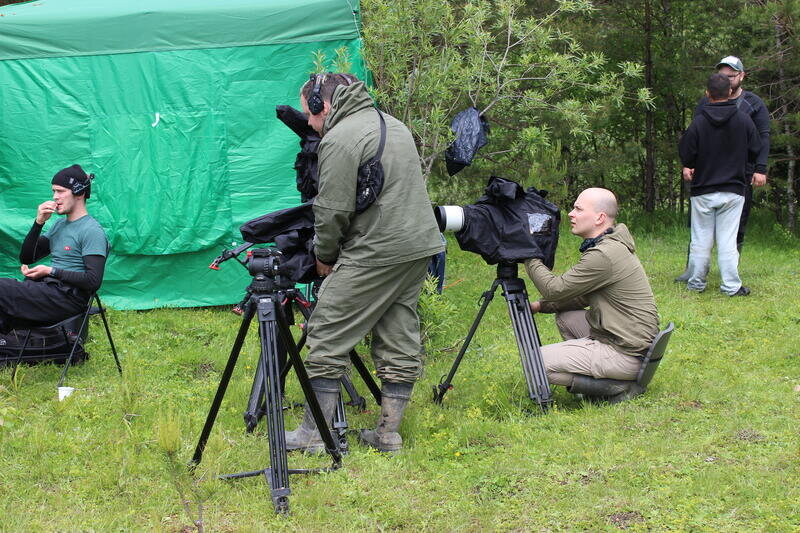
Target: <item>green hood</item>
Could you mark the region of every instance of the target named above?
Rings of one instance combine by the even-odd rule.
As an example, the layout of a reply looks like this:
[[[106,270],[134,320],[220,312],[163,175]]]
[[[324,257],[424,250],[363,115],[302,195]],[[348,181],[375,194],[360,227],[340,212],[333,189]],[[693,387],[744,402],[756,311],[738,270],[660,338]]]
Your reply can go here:
[[[367,90],[364,82],[360,81],[349,86],[341,85],[336,88],[332,97],[331,110],[324,123],[323,128],[323,135],[348,116],[352,114],[369,108],[374,107],[374,103]]]

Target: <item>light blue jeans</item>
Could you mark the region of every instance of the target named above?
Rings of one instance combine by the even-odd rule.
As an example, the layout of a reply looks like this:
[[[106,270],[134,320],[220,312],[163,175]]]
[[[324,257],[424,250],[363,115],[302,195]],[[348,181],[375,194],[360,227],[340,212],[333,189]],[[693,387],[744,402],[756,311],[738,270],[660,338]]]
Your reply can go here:
[[[744,201],[744,196],[729,192],[715,192],[691,197],[691,242],[688,267],[690,275],[687,285],[688,290],[701,291],[707,287],[706,277],[709,271],[711,251],[716,239],[718,263],[721,279],[720,291],[729,295],[736,293],[742,284],[738,272],[739,255],[736,245],[736,237]]]

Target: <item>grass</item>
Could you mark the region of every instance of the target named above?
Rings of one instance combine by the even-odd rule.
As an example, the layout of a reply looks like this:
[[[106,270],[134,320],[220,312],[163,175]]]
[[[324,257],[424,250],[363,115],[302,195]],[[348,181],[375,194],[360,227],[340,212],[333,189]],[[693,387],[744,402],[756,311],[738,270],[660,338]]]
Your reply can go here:
[[[0,372],[0,531],[189,531],[201,500],[206,531],[434,531],[618,531],[800,531],[798,411],[800,404],[800,254],[797,240],[759,219],[751,229],[740,272],[754,293],[749,298],[729,298],[717,293],[718,273],[713,266],[707,292],[693,295],[671,280],[683,268],[687,230],[667,217],[664,221],[628,220],[655,293],[662,321],[677,323],[667,354],[646,395],[616,406],[584,404],[557,387],[554,410],[542,416],[529,401],[507,313],[500,293],[490,307],[441,408],[431,403],[432,388],[447,371],[478,307],[478,298],[493,280],[495,270],[451,241],[445,299],[427,303],[428,320],[434,323],[425,374],[416,390],[402,429],[407,448],[395,458],[364,449],[353,440],[342,469],[329,474],[291,477],[290,516],[275,516],[263,477],[223,483],[215,474],[267,467],[267,442],[262,422],[254,435],[245,434],[242,420],[259,346],[255,330],[249,336],[195,481],[181,468],[191,456],[240,320],[224,308],[112,312],[110,318],[125,373],[118,377],[100,325],[93,325],[90,361],[71,370],[67,382],[78,390],[64,402],[57,401],[55,386],[60,368],[44,366],[22,368],[20,381],[12,386],[8,369]],[[556,272],[577,260],[578,239],[563,232]],[[372,426],[377,413],[371,401],[369,413],[349,413],[350,428]],[[536,317],[544,343],[559,341],[552,317]],[[290,455],[290,467],[328,465],[328,459]],[[302,416],[298,408],[287,415],[287,428],[293,428]],[[299,386],[290,380],[288,398],[300,401]]]

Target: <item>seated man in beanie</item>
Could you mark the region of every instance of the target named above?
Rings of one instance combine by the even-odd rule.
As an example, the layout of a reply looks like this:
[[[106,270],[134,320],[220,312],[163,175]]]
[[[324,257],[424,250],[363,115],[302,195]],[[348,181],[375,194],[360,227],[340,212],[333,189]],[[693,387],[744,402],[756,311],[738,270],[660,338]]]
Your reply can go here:
[[[59,171],[52,180],[53,199],[39,205],[34,223],[23,242],[20,254],[21,270],[25,281],[0,277],[0,331],[7,331],[16,327],[25,327],[58,322],[81,312],[87,306],[89,296],[101,286],[107,254],[108,242],[104,231],[97,221],[87,213],[86,202],[90,195],[92,176],[88,176],[77,164]],[[53,213],[66,216],[56,221],[45,235],[41,235],[43,226]],[[53,257],[50,265],[27,266],[49,255]]]
[[[525,261],[525,269],[543,298],[531,304],[532,312],[556,312],[556,323],[565,342],[542,346],[542,353],[549,381],[553,384],[567,386],[570,392],[605,397],[604,389],[618,381],[635,380],[644,355],[658,332],[658,315],[652,291],[642,266],[635,254],[634,241],[626,226],[615,222],[618,210],[616,198],[612,192],[602,188],[591,188],[583,191],[577,198],[569,215],[572,233],[583,238],[580,261],[560,276],[554,275],[538,258]]]

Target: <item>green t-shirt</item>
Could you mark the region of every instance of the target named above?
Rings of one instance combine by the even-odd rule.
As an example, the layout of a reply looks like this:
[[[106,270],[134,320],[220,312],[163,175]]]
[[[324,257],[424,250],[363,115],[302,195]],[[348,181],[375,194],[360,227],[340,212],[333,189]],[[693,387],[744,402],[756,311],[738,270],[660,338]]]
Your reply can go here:
[[[92,255],[107,256],[108,242],[105,232],[97,221],[88,214],[79,219],[71,222],[64,218],[57,220],[45,235],[49,240],[52,260],[51,266],[60,269],[81,272],[86,271],[82,256]]]

